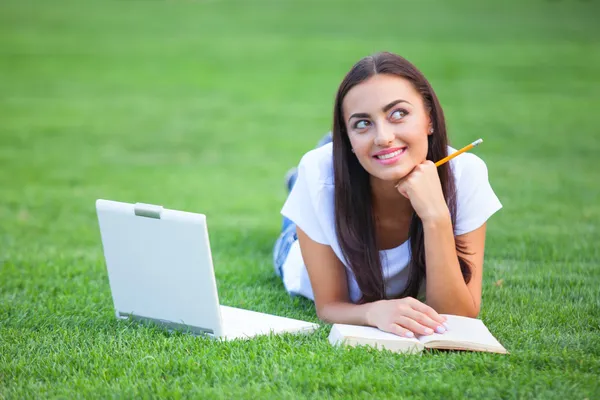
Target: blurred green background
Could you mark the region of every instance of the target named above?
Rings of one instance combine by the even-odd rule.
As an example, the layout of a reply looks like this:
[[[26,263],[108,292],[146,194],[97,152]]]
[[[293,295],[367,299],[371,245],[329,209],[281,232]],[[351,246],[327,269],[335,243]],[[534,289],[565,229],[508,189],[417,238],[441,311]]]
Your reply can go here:
[[[406,397],[598,397],[600,365],[600,233],[599,136],[596,111],[600,106],[600,7],[596,1],[378,1],[33,1],[0,1],[0,398],[55,397],[205,396],[216,397]],[[482,136],[485,143],[474,151],[488,163],[491,184],[505,207],[488,224],[482,319],[512,354],[508,356],[435,352],[416,359],[362,349],[340,352],[326,344],[327,324],[315,336],[264,338],[248,343],[221,344],[144,327],[117,323],[114,317],[94,207],[96,198],[152,203],[207,215],[221,300],[223,304],[316,321],[311,302],[289,298],[272,271],[270,251],[280,225],[279,211],[284,200],[283,174],[330,129],[334,94],[345,73],[361,57],[385,49],[408,58],[427,75],[445,110],[452,145],[458,148]]]

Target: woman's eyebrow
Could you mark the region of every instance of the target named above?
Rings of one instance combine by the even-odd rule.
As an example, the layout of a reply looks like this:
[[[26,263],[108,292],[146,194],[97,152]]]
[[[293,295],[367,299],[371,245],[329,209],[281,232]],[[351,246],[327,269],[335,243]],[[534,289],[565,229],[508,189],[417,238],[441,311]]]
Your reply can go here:
[[[393,107],[398,104],[404,102],[412,105],[411,103],[407,101],[402,99],[398,99],[398,100],[393,101],[382,108],[383,112],[387,112],[388,111]],[[348,119],[349,122],[352,118],[370,118],[370,115],[367,113],[354,113]]]
[[[383,111],[386,112],[396,105],[403,102],[410,104],[412,103],[402,99],[398,99],[398,100],[393,101],[387,105],[382,108]]]
[[[370,115],[367,113],[354,113],[348,119],[349,122],[352,118],[370,118]]]

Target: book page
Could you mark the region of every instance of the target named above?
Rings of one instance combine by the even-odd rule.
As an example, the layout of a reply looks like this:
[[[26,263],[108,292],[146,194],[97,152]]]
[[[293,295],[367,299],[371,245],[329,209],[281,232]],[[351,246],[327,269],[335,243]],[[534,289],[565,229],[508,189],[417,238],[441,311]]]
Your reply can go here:
[[[338,324],[333,324],[328,340],[333,345],[359,346],[364,345],[374,347],[380,349],[385,349],[400,353],[417,353],[423,350],[424,345],[415,338],[407,338],[382,331],[376,328],[370,327],[352,325]]]
[[[507,352],[504,348],[490,332],[481,320],[472,318],[449,315],[445,315],[447,318],[448,331],[442,334],[435,333],[431,335],[418,337],[419,341],[429,348],[461,349],[485,351]]]
[[[351,325],[341,324],[335,324],[339,332],[345,337],[351,337],[368,339],[375,340],[402,341],[407,341],[414,342],[418,339],[402,337],[394,334],[382,331],[377,328],[366,326]]]

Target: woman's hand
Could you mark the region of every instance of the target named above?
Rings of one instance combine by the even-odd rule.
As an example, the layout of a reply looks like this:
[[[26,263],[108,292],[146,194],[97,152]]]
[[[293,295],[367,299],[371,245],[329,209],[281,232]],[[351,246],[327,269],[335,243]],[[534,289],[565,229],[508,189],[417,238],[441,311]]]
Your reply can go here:
[[[432,161],[427,160],[422,163],[417,165],[410,173],[399,181],[396,186],[397,190],[410,201],[413,208],[422,221],[435,220],[449,217],[450,213],[445,200],[436,166]]]
[[[367,323],[380,329],[381,330],[405,337],[413,337],[416,335],[430,335],[435,332],[440,333],[444,333],[446,329],[444,325],[446,318],[438,314],[434,309],[419,301],[411,297],[392,300],[382,300],[371,303],[371,307],[367,313]]]

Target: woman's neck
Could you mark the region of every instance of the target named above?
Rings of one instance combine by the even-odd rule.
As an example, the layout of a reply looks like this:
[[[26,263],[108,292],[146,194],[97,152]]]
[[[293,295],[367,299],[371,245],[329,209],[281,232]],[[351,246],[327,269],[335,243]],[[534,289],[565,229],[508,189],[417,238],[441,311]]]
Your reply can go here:
[[[373,198],[373,211],[378,218],[385,219],[391,218],[394,219],[401,218],[403,219],[412,217],[413,209],[409,200],[401,194],[398,191],[395,186],[395,182],[371,178],[371,187]]]

